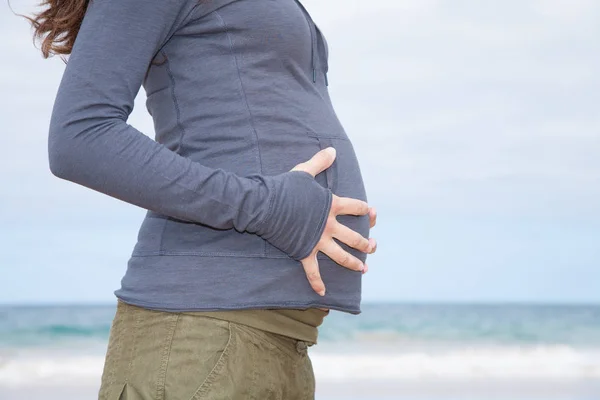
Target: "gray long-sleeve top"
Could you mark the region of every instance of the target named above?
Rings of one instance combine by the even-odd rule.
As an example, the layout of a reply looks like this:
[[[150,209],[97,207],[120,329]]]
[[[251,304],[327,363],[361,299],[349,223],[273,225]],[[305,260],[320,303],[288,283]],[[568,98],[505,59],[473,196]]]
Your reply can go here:
[[[328,293],[323,299],[311,290],[298,261],[309,254],[321,236],[331,204],[332,193],[367,200],[354,150],[333,110],[327,90],[327,46],[324,36],[301,5],[294,0],[91,0],[58,89],[50,123],[49,142],[50,168],[55,175],[149,210],[141,226],[138,239],[117,296],[132,303],[164,310],[210,310],[318,305],[359,313],[360,273],[343,268],[321,254],[319,261]],[[335,165],[315,178],[302,171],[288,172],[292,167],[328,145],[338,149]],[[142,85],[147,93],[146,107],[154,119],[155,141],[126,122]],[[368,237],[368,216],[340,216],[337,220]],[[341,245],[364,261],[365,254]]]

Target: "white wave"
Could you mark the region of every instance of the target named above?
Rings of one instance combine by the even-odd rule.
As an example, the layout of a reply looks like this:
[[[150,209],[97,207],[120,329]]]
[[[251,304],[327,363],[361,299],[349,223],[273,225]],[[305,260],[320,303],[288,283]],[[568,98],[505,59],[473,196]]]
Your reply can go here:
[[[82,385],[89,384],[99,384],[104,361],[104,356],[42,356],[38,357],[20,357],[9,359],[0,359],[0,386],[59,385],[71,385],[75,382]]]
[[[454,348],[429,352],[420,350],[416,352],[377,353],[335,354],[313,351],[311,357],[316,375],[322,380],[348,380],[352,379],[387,380],[414,380],[437,379],[451,380],[492,379],[600,379],[600,349],[594,350],[575,349],[567,346],[542,346],[538,347],[488,347]]]
[[[542,346],[529,348],[511,347],[492,347],[450,348],[445,350],[405,352],[337,353],[326,352],[316,349],[309,350],[317,380],[322,381],[375,380],[398,381],[408,380],[412,381],[436,379],[451,380],[496,379],[526,380],[531,379],[553,380],[600,379],[600,349],[591,350],[577,349],[566,346]],[[105,356],[87,356],[34,353],[25,356],[19,355],[15,357],[0,359],[0,386],[63,385],[71,385],[75,382],[81,385],[99,385]]]

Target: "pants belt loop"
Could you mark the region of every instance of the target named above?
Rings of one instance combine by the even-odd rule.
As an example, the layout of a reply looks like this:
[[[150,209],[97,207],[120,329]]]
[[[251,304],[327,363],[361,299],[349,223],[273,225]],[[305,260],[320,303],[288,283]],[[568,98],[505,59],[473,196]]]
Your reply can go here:
[[[296,350],[300,353],[306,352],[306,350],[308,346],[306,342],[299,340],[296,343]]]

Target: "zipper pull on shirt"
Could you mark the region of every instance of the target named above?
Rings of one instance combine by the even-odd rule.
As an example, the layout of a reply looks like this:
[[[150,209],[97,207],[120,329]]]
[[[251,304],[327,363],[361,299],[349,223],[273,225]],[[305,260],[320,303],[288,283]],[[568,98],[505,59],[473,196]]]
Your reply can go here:
[[[301,4],[299,0],[294,1],[300,6],[309,26],[310,33],[311,37],[311,63],[312,71],[313,83],[316,83],[316,57],[317,43],[316,45],[317,35],[316,28],[314,27],[314,23],[308,12],[305,7]]]
[[[309,24],[309,28],[311,33],[311,59],[313,78],[313,83],[316,83],[317,58],[316,51],[317,53],[317,33],[311,18],[306,12],[307,19]]]
[[[328,54],[326,41],[323,34],[319,28],[315,23],[315,30],[318,35],[319,46],[322,45],[323,49],[323,53],[320,52],[319,47],[318,50],[319,58],[321,62],[323,69],[323,73],[324,77],[325,85],[328,86]]]

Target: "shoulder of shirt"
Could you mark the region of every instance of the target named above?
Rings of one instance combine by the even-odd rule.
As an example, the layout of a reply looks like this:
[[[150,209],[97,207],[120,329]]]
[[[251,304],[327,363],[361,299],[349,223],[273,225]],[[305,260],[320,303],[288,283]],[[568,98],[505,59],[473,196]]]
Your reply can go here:
[[[190,17],[197,18],[201,18],[231,3],[243,0],[185,0],[192,6],[189,14],[187,19]]]

